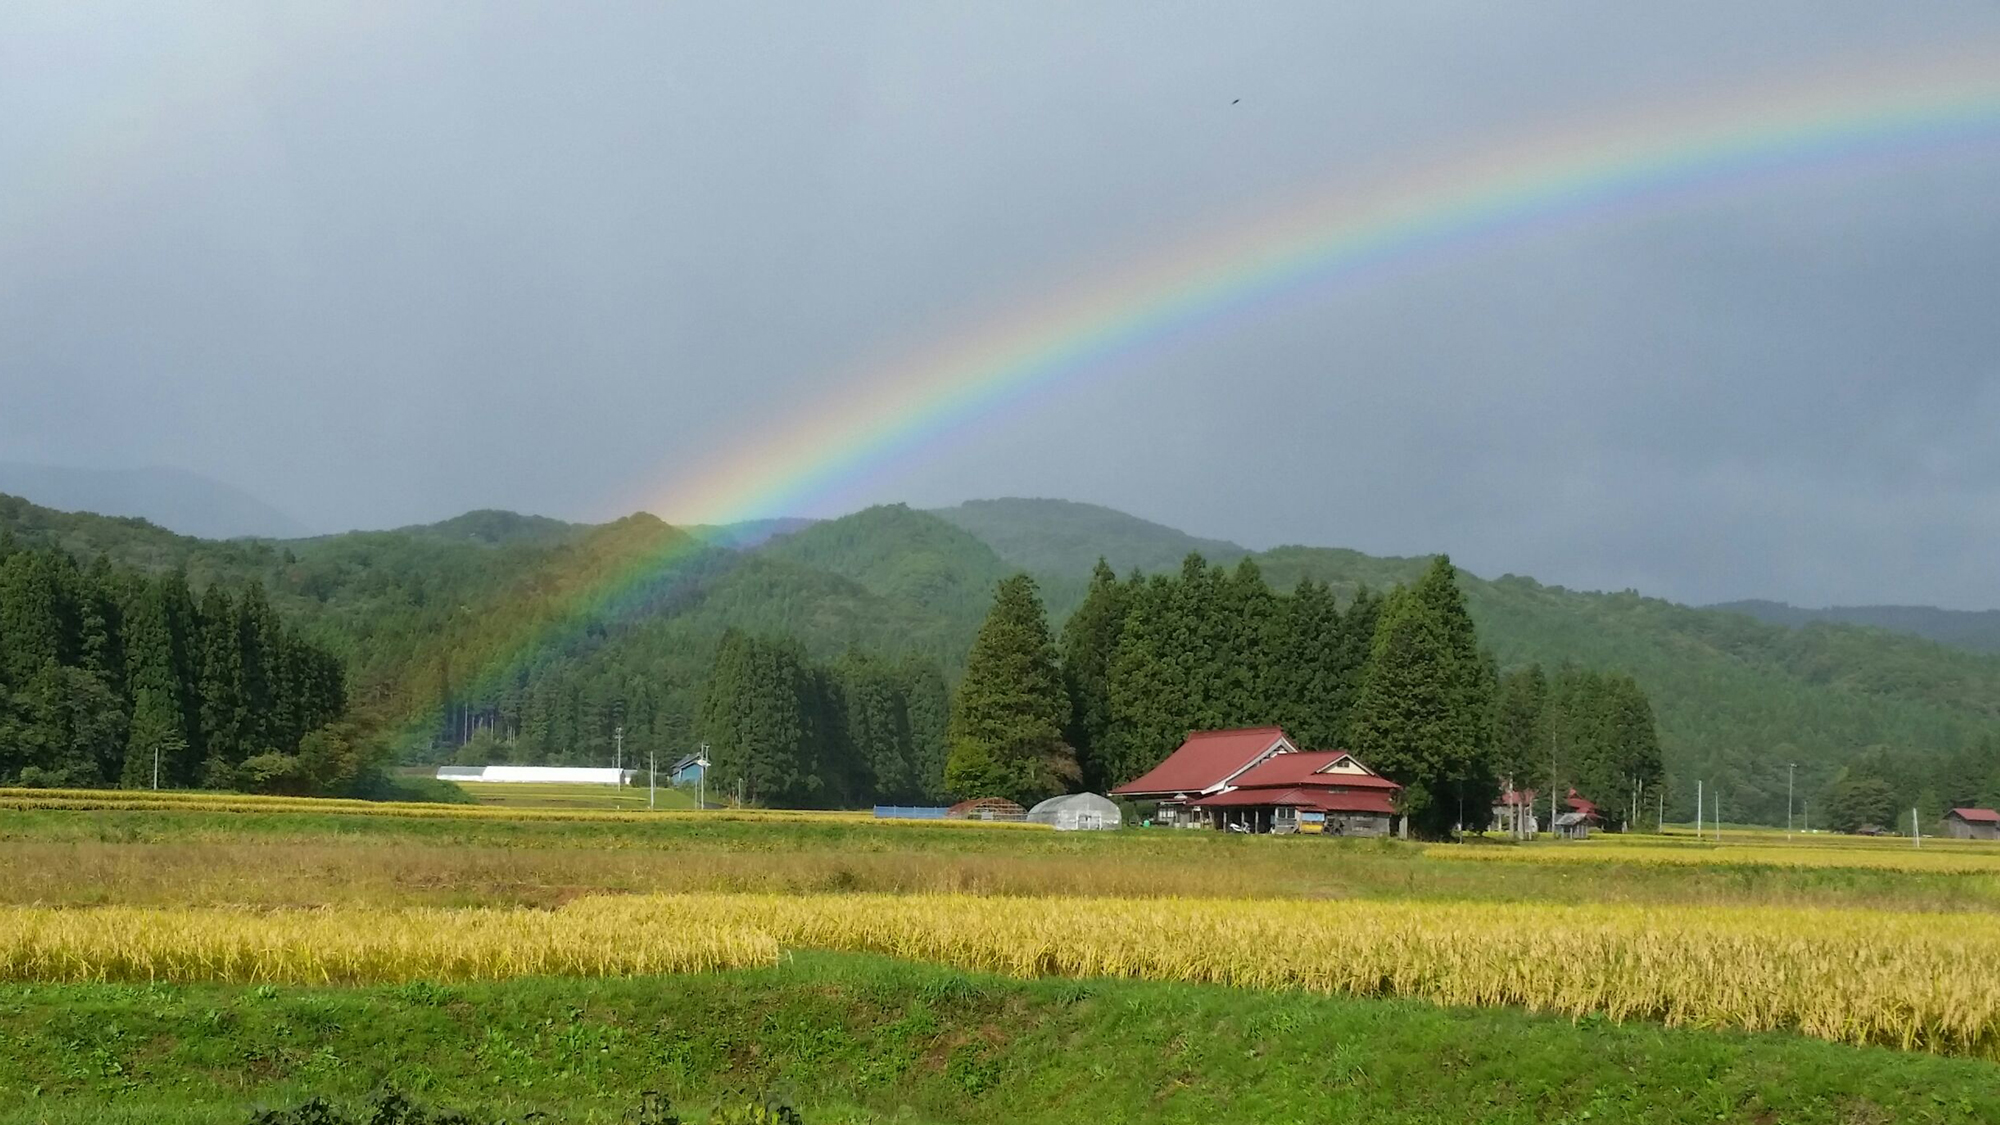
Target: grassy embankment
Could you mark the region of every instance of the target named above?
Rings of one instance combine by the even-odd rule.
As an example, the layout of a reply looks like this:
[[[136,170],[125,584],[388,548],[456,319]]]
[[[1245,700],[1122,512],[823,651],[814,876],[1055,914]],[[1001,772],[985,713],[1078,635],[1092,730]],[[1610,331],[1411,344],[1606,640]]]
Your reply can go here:
[[[1694,1120],[1799,1125],[2000,1122],[1993,1063],[1833,1045],[1786,1035],[1682,1030],[1415,1004],[1148,982],[1016,981],[861,956],[799,955],[774,968],[661,978],[520,980],[501,983],[334,988],[80,985],[0,986],[0,1124],[241,1125],[248,1106],[295,1103],[314,1093],[352,1100],[388,1083],[438,1103],[519,1113],[534,1108],[566,1121],[616,1121],[644,1090],[665,1090],[691,1109],[733,1089],[789,1092],[812,1122],[1367,1122],[1383,1125],[1483,1122],[1508,1125],[1614,1120],[1643,1125]]]

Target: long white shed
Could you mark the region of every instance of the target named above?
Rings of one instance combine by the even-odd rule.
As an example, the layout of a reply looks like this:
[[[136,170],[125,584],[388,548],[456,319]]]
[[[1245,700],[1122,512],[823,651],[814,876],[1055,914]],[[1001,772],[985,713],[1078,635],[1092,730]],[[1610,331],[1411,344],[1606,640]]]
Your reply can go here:
[[[541,766],[490,765],[486,766],[440,766],[436,776],[439,780],[471,782],[597,784],[615,786],[633,784],[639,771],[599,767]]]

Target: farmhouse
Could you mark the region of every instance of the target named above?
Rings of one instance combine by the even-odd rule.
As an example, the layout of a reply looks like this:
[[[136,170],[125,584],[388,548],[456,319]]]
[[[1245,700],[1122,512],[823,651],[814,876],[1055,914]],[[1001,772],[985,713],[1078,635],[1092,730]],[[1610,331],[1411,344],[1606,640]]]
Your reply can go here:
[[[1510,788],[1502,792],[1492,811],[1489,831],[1532,838],[1541,829],[1534,807],[1536,791],[1531,789],[1521,790]]]
[[[1951,838],[1992,840],[2000,839],[2000,813],[1989,808],[1952,808],[1944,818],[1945,835]]]
[[[1377,774],[1346,751],[1301,751],[1278,726],[1190,733],[1180,748],[1147,773],[1113,790],[1115,796],[1161,802],[1157,820],[1167,826],[1264,833],[1296,832],[1372,836],[1389,835],[1395,819],[1394,799],[1401,786]]]

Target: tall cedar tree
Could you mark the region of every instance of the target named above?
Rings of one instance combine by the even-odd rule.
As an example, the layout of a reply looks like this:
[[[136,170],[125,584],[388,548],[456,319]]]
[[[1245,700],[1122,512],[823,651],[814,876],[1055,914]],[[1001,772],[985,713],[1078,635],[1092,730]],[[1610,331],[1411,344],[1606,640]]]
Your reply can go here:
[[[1441,837],[1463,818],[1483,823],[1497,793],[1491,751],[1492,684],[1449,559],[1440,555],[1415,586],[1392,593],[1382,611],[1371,657],[1351,722],[1351,749],[1372,767],[1404,785],[1402,810],[1418,833]]]
[[[945,782],[948,792],[962,798],[1002,796],[1027,804],[1064,790],[1079,778],[1073,751],[1062,740],[1070,709],[1042,603],[1035,582],[1024,573],[999,582],[992,608],[975,638],[951,712]]]
[[[942,801],[946,795],[944,777],[949,748],[950,692],[942,674],[934,664],[912,658],[905,661],[900,670],[906,709],[906,725],[909,733],[911,760],[917,798],[927,802]]]
[[[1120,581],[1102,557],[1096,563],[1084,601],[1065,623],[1061,635],[1061,667],[1071,709],[1065,735],[1076,753],[1084,787],[1096,791],[1108,786],[1116,771],[1111,758],[1110,731],[1113,723],[1110,696],[1111,662],[1119,644],[1127,612],[1129,587]]]
[[[810,806],[825,788],[813,760],[811,703],[814,692],[803,663],[792,645],[754,638],[732,629],[723,636],[702,701],[699,730],[710,747],[711,777],[720,793],[740,792],[747,802],[784,806]]]
[[[1110,782],[1121,783],[1147,771],[1177,745],[1196,722],[1188,668],[1180,649],[1185,633],[1174,579],[1155,575],[1127,584],[1127,616],[1112,658],[1107,692],[1112,720],[1106,738],[1107,751],[1098,754]]]

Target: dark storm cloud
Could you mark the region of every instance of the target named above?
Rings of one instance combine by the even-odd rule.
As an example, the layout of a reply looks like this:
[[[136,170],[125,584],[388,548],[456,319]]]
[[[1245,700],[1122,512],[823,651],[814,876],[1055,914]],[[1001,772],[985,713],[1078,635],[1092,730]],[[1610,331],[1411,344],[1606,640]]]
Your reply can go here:
[[[14,9],[0,46],[0,459],[111,466],[175,464],[244,486],[321,527],[390,525],[489,504],[594,519],[643,503],[821,393],[1033,298],[1278,205],[1620,105],[1659,105],[1860,60],[2000,44],[2000,14],[1978,5],[1814,3],[1092,6],[359,6],[306,19],[255,5]],[[1409,553],[1446,548],[1474,570],[1682,596],[1995,605],[1985,571],[2000,537],[1995,454],[2000,150],[1976,144],[1910,161],[1840,166],[1516,240],[1353,287],[1301,296],[1018,404],[823,503],[1032,494],[1099,500],[1207,534]]]

